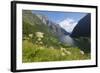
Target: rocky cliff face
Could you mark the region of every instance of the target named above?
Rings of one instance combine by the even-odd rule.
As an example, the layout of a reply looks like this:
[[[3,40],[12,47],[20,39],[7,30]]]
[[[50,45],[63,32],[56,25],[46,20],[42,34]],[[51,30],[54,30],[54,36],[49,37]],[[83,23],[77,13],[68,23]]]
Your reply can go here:
[[[69,36],[76,37],[82,36],[89,37],[91,34],[91,14],[89,12],[86,16],[81,19],[75,27],[74,30],[73,30],[71,35]]]
[[[44,24],[48,24],[48,20],[49,21],[47,16],[42,15],[40,14],[36,14],[36,15]],[[33,12],[33,14],[34,14],[34,13]]]
[[[32,13],[31,11],[27,10],[23,10],[23,33],[26,33],[24,34],[28,33],[27,34],[32,33],[38,32],[40,30],[42,32],[47,33],[47,34],[51,32],[52,34],[58,36],[56,37],[61,37],[59,36],[63,35],[67,33],[64,29],[59,26],[59,24],[57,24],[49,20],[48,17],[40,14]]]
[[[60,25],[53,22],[49,20],[47,16],[42,15],[38,14],[35,15],[44,23],[44,24],[48,26],[49,30],[55,35],[59,37],[61,37],[59,36],[66,34],[64,35],[68,35],[68,32],[63,29]]]
[[[50,29],[54,35],[55,35],[59,37],[65,33],[63,32],[61,27],[57,24],[55,25],[56,24],[52,24],[48,27],[50,27]]]

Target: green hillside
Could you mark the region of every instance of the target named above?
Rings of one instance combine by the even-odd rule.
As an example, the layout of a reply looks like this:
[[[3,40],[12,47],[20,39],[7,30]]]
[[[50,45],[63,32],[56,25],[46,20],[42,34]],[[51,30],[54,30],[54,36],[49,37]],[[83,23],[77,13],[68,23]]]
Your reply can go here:
[[[47,26],[43,24],[41,20],[34,14],[33,15],[31,11],[23,10],[23,34],[26,35],[31,34],[35,32],[41,31],[42,32],[48,33],[48,31],[49,31]]]
[[[35,44],[37,39],[36,34],[35,36],[36,32],[40,32],[44,34],[44,38],[42,38],[42,40],[40,41],[44,42],[42,43],[48,46],[51,45],[52,46],[53,45],[57,45],[58,43],[58,40],[56,36],[52,34],[50,30],[49,29],[48,25],[45,25],[34,13],[33,15],[31,11],[24,10],[23,13],[23,38],[26,37],[26,38],[30,38],[31,41],[33,41],[31,42]],[[32,38],[29,37],[30,34],[32,34]],[[60,45],[58,45],[58,46],[59,46]]]

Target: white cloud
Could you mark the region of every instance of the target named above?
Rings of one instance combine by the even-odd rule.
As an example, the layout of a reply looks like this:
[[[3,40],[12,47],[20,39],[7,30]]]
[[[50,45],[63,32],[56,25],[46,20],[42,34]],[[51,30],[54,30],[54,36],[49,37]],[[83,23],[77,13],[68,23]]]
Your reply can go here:
[[[59,23],[60,26],[68,32],[71,33],[76,25],[77,23],[74,19],[68,18],[64,20]]]

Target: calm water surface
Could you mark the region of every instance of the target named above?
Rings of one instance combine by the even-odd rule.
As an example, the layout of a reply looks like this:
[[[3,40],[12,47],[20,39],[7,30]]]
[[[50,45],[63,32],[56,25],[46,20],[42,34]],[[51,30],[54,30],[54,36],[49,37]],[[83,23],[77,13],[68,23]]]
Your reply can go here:
[[[71,46],[75,46],[78,47],[83,50],[87,52],[90,52],[90,46],[91,46],[89,37],[87,38],[88,37],[77,38],[73,38],[68,35],[63,35],[60,37],[60,41]]]

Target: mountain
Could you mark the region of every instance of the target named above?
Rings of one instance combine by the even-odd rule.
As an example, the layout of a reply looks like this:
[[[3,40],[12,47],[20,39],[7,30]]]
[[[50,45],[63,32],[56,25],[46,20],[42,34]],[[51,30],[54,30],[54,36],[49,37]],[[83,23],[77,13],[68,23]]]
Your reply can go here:
[[[61,28],[61,32],[65,35],[70,35],[70,33],[65,30],[66,29]]]
[[[71,33],[75,26],[76,26],[77,22],[74,20],[70,18],[66,18],[68,19],[65,19],[58,24],[66,31],[66,32]]]
[[[88,14],[81,19],[75,27],[72,32],[70,36],[72,37],[76,37],[81,36],[89,37],[91,32],[91,16],[89,12]]]
[[[49,31],[48,26],[44,24],[42,20],[38,17],[37,16],[37,15],[32,13],[32,11],[28,10],[23,10],[22,14],[23,28],[23,36],[28,36],[28,35],[33,33],[34,34],[36,33],[34,32],[39,32],[40,31],[45,33],[49,33]]]
[[[63,35],[69,35],[71,33],[68,32],[62,27],[58,24],[55,23],[51,21],[49,21],[48,26],[49,26],[51,31],[52,31],[52,33],[59,37]]]
[[[35,14],[43,23],[47,25],[49,21],[47,16],[39,14],[37,14],[33,12],[33,14]]]
[[[65,32],[65,28],[64,30],[60,25],[53,22],[49,20],[47,16],[37,13],[32,12],[34,13],[32,14],[35,14],[44,24],[48,26],[48,28],[51,32],[53,34],[58,37],[60,37],[60,36],[65,34],[66,35],[70,34],[66,31]]]
[[[60,42],[59,37],[64,34],[66,33],[63,28],[60,27],[59,24],[57,24],[51,21],[49,21],[47,17],[42,15],[37,15],[39,14],[32,13],[32,11],[28,10],[23,10],[22,13],[22,23],[23,29],[22,27],[23,31],[23,40],[28,40],[24,38],[30,38],[31,42],[35,44],[35,43],[37,40],[36,33],[39,32],[44,34],[43,39],[42,38],[43,45],[46,45],[48,47],[53,45],[55,48],[56,46],[59,47],[60,46],[59,43]],[[29,35],[32,34],[33,36],[31,39]]]

